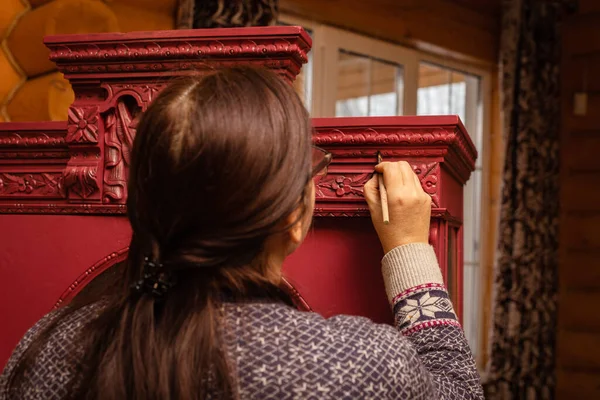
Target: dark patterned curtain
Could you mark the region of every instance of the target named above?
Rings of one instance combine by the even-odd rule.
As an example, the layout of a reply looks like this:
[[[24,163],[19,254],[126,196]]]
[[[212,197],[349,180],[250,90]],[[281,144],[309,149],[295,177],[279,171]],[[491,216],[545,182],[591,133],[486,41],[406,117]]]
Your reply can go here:
[[[505,0],[503,4],[501,51],[500,55],[506,151],[504,171],[499,244],[494,286],[494,304],[490,356],[484,377],[486,399],[553,399],[555,383],[555,354],[558,271],[559,163],[559,147],[560,100],[559,96],[560,32],[560,20],[566,9],[575,5],[573,0]]]
[[[278,0],[179,0],[177,20],[177,25],[178,29],[195,28],[243,27],[254,26],[265,26],[275,24],[278,13]]]

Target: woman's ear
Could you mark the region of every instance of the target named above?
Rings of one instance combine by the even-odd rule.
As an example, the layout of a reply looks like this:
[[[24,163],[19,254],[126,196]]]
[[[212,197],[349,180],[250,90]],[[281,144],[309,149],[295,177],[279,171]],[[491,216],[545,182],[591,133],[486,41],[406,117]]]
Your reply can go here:
[[[288,244],[289,251],[288,254],[290,254],[302,243],[306,236],[311,225],[315,200],[315,190],[314,183],[312,180],[307,187],[307,196],[295,210],[287,217],[285,222],[287,226],[291,226],[287,232]]]
[[[299,218],[302,214],[302,204],[288,216],[286,221],[286,225],[294,224],[288,230],[289,239],[291,247],[294,249],[300,245],[304,238],[305,232],[303,224],[304,223],[303,218]]]

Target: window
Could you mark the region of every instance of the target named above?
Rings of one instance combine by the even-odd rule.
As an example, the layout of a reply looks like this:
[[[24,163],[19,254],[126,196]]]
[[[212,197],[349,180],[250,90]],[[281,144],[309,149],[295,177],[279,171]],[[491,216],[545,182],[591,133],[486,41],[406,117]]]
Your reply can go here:
[[[465,121],[465,95],[466,87],[464,75],[445,68],[425,63],[420,63],[419,68],[419,75],[417,99],[417,115],[442,115],[455,114],[460,116],[461,120]]]
[[[476,164],[476,169],[472,174],[464,189],[464,211],[463,234],[464,247],[463,251],[464,259],[464,297],[463,326],[473,352],[477,353],[480,334],[479,316],[482,310],[480,309],[481,271],[480,242],[482,202],[482,167],[483,151],[482,146],[483,126],[481,77],[456,71],[450,68],[425,62],[420,62],[419,67],[417,102],[417,115],[435,115],[454,114],[460,116],[479,154]]]
[[[338,76],[336,106],[336,116],[385,116],[402,115],[403,85],[403,70],[402,66],[394,63],[380,60],[368,56],[352,53],[341,49],[338,54],[339,67]]]
[[[309,64],[303,68],[303,75],[310,78],[300,77],[301,86],[299,90],[314,117],[343,116],[443,115],[454,114],[460,117],[478,151],[476,169],[464,189],[464,222],[462,230],[464,241],[464,299],[463,322],[465,332],[475,356],[479,349],[481,311],[480,307],[481,269],[480,241],[482,216],[488,208],[483,195],[485,151],[483,131],[489,129],[486,124],[488,100],[484,94],[488,92],[490,72],[472,66],[451,61],[393,44],[323,25],[286,17],[286,23],[308,27],[313,39],[313,48]]]

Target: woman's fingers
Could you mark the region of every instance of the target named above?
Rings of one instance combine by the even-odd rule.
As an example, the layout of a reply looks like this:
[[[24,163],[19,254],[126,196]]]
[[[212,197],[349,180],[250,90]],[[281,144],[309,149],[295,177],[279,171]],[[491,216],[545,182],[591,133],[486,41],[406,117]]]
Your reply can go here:
[[[386,252],[397,246],[412,243],[427,243],[429,236],[429,227],[431,208],[431,197],[425,193],[417,176],[409,163],[402,161],[400,162],[384,162],[377,165],[376,171],[383,174],[384,184],[387,190],[387,195],[389,210],[389,225],[383,222],[382,216],[380,195],[376,177],[372,178],[365,186],[365,197],[369,205],[374,226],[379,236],[383,247]]]
[[[399,168],[403,178],[404,185],[409,186],[414,186],[414,182],[413,177],[414,173],[409,163],[405,161],[401,161],[397,163],[398,167]]]
[[[385,187],[388,192],[391,190],[393,192],[401,188],[400,187],[405,185],[405,179],[399,162],[382,162],[375,167],[375,171],[382,174]]]

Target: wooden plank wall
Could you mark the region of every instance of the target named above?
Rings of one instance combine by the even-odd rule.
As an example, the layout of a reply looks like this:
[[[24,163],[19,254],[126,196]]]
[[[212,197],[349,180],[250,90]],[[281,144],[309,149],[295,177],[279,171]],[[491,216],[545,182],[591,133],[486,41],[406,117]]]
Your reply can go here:
[[[488,6],[481,7],[482,0],[474,2],[443,0],[280,0],[280,8],[282,12],[346,29],[373,37],[413,47],[454,58],[468,60],[474,63],[496,64],[498,56],[500,22],[498,14],[499,1],[487,0]],[[479,3],[479,7],[472,6]]]
[[[557,352],[557,399],[600,399],[600,73],[600,0],[579,0],[579,11],[567,20],[563,28],[562,93],[561,183],[559,318]],[[575,116],[573,112],[574,93],[585,90],[588,94],[588,107],[586,116]]]

